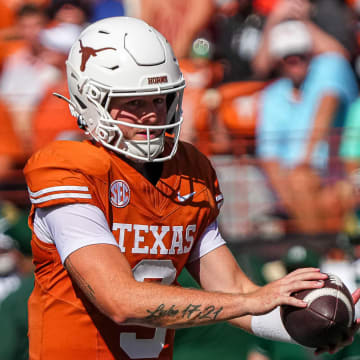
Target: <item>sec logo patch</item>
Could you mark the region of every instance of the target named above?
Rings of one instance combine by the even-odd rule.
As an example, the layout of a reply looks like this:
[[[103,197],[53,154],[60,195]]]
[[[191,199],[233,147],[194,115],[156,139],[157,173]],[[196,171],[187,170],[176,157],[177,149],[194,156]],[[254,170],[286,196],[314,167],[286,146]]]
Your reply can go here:
[[[130,189],[128,185],[125,181],[121,180],[117,180],[113,182],[112,182],[110,190],[110,196],[111,204],[116,207],[120,208],[124,207],[128,205],[130,201]]]

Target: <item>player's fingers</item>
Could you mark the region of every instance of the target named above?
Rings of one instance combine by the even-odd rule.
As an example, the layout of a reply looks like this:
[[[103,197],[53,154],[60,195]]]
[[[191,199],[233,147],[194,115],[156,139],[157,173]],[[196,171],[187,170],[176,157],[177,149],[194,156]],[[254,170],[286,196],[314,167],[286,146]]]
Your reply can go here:
[[[328,351],[330,354],[334,354],[341,348],[335,345],[331,345],[332,346],[329,346]]]
[[[335,345],[329,345],[329,346],[316,349],[315,351],[315,355],[317,356],[323,354],[327,352],[327,353],[334,354],[338,349],[339,348]]]
[[[325,348],[317,348],[314,353],[315,353],[316,356],[318,356],[326,352],[328,350]]]
[[[356,333],[360,328],[360,318],[356,319],[352,325],[349,330],[352,335]]]
[[[320,269],[316,268],[299,268],[285,276],[285,278],[293,280],[300,279],[305,279],[303,280],[312,279],[316,280],[318,279],[322,279],[324,280],[328,278],[328,275],[321,272]]]
[[[302,281],[302,282],[306,281],[311,282],[311,281],[315,282],[318,281],[322,284],[324,280],[328,279],[328,275],[320,272],[318,271],[305,271],[307,270],[296,273],[293,273],[292,276],[283,278],[285,284],[287,281],[288,283],[293,285],[295,284],[300,285],[301,289],[305,289],[308,286],[304,283],[298,283],[296,282]],[[305,285],[305,287],[302,286]],[[312,288],[312,286],[309,287]]]
[[[354,340],[354,334],[349,327],[349,331],[343,333],[342,341],[335,345],[336,344],[329,344],[329,346],[321,348],[316,349],[315,354],[319,355],[326,352],[333,354],[340,350],[342,348],[351,344]]]
[[[360,298],[360,288],[356,289],[352,294],[352,296],[354,304],[356,304]]]
[[[341,345],[342,347],[350,345],[354,340],[354,338],[353,334],[346,334],[346,336],[345,336],[343,341]]]
[[[307,267],[303,268],[299,268],[294,270],[290,273],[289,272],[290,276],[292,274],[297,274],[307,272],[320,272],[320,269],[315,267]]]
[[[337,344],[329,344],[329,346],[322,348],[317,349],[315,352],[316,355],[319,355],[323,353],[327,352],[331,354],[334,354],[342,348],[351,344],[354,340],[354,333],[349,329],[349,330],[343,334],[342,341]]]
[[[318,280],[297,280],[290,283],[285,286],[285,290],[289,295],[295,292],[296,292],[307,289],[313,289],[322,288],[324,285],[324,281],[320,279]]]
[[[292,296],[286,296],[288,297],[284,297],[281,302],[282,305],[288,305],[301,308],[306,308],[308,304],[304,301],[296,298]]]

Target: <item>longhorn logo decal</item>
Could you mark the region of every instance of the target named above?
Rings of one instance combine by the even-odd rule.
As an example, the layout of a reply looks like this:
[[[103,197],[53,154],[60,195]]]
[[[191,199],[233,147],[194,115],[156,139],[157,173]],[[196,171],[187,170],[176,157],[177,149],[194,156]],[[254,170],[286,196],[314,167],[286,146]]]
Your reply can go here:
[[[82,57],[80,69],[83,73],[85,71],[86,65],[91,56],[97,56],[97,52],[103,51],[106,50],[116,50],[115,48],[111,47],[107,47],[98,49],[94,49],[90,47],[84,46],[83,47],[82,40],[79,40],[80,44],[80,48],[79,53],[83,54],[82,55]]]

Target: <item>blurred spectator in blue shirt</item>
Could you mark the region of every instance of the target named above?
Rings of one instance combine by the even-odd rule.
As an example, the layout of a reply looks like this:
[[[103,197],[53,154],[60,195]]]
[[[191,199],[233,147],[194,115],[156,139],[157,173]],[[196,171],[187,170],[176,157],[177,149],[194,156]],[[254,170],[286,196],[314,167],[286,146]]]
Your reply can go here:
[[[255,70],[265,75],[275,68],[280,77],[264,91],[262,101],[257,132],[257,151],[272,186],[286,212],[293,218],[296,231],[311,233],[332,232],[341,229],[347,205],[347,198],[350,194],[343,182],[331,179],[332,174],[329,165],[329,146],[338,143],[337,139],[329,141],[329,137],[335,126],[341,126],[349,105],[356,99],[358,92],[356,78],[347,58],[347,52],[341,44],[308,20],[309,1],[305,0],[285,1],[280,2],[269,17],[264,32],[259,51],[254,63]],[[330,183],[323,187],[325,182]]]

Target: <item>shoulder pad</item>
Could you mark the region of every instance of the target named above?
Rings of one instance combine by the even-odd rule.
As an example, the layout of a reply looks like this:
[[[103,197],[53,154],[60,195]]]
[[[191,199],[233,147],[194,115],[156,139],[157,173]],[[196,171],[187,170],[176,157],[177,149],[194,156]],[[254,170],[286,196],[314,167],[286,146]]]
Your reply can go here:
[[[53,168],[60,169],[77,171],[90,176],[103,176],[110,170],[110,158],[108,154],[104,149],[94,146],[90,142],[60,141],[55,141],[37,152],[29,159],[24,169],[25,176],[29,172],[37,170]]]
[[[100,207],[101,199],[103,195],[103,185],[107,183],[108,173],[111,165],[109,155],[104,149],[95,146],[88,142],[57,141],[42,149],[32,156],[24,169],[24,173],[28,187],[31,202],[35,206],[42,207],[79,202],[86,203],[90,203]]]

